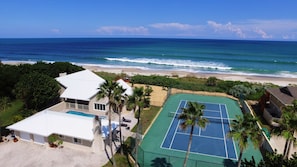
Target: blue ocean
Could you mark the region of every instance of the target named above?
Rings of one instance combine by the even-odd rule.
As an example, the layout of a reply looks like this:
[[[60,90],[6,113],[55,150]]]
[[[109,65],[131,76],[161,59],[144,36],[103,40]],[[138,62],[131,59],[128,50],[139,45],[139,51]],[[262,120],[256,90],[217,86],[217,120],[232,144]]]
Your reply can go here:
[[[43,61],[48,62],[65,61],[80,65],[96,65],[105,67],[134,68],[157,70],[174,70],[191,72],[196,73],[213,73],[234,74],[247,75],[270,76],[297,78],[297,42],[273,41],[256,41],[234,40],[217,40],[195,39],[177,39],[133,38],[49,38],[45,39],[39,38],[34,39],[0,39],[0,61],[5,62],[13,61],[32,62]]]

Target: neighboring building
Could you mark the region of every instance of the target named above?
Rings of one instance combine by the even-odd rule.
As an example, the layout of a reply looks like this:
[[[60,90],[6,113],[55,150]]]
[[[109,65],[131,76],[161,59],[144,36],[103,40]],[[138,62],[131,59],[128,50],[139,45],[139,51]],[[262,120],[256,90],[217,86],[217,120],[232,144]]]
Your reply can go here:
[[[104,116],[108,109],[108,98],[97,99],[96,95],[99,91],[99,87],[106,81],[89,70],[84,70],[67,75],[65,74],[55,79],[61,84],[61,93],[60,97],[62,102],[29,117],[12,125],[7,127],[7,129],[14,130],[15,134],[20,137],[20,139],[27,141],[32,141],[39,144],[44,144],[48,142],[48,137],[52,134],[57,134],[65,142],[77,144],[91,147],[94,140],[94,133],[100,126],[102,130],[97,132],[101,133],[101,137],[106,137],[108,133],[108,121],[103,119],[99,122],[95,120],[95,115],[100,116]],[[122,80],[118,80],[119,85],[126,89],[125,94],[132,95],[133,91],[129,85]],[[65,112],[69,111],[74,112],[78,111],[81,113],[89,113],[88,116],[75,115]],[[118,126],[118,122],[112,120],[112,128],[114,129]]]
[[[283,107],[290,105],[292,105],[292,102],[297,99],[297,87],[291,86],[286,86],[288,87],[274,88],[270,88],[266,89],[266,94],[261,98],[260,105],[263,112],[263,114],[266,120],[271,124],[273,120],[273,119],[277,119],[281,117]]]

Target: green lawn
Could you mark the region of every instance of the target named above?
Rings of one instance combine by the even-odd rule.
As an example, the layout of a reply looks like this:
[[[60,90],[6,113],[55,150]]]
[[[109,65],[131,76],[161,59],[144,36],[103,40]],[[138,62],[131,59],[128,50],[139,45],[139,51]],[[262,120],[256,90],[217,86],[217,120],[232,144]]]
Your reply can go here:
[[[146,110],[141,111],[141,134],[145,134],[144,133],[150,125],[153,120],[159,111],[160,109],[160,107],[154,106],[150,106],[150,108],[148,109],[144,109]],[[135,126],[134,128],[133,126],[132,132],[136,132],[137,130],[137,126]]]
[[[23,107],[23,102],[21,100],[18,100],[11,102],[10,108],[9,106],[5,111],[0,111],[0,122],[2,127],[5,127],[9,125],[14,123],[14,116],[19,115],[20,115],[20,111]]]

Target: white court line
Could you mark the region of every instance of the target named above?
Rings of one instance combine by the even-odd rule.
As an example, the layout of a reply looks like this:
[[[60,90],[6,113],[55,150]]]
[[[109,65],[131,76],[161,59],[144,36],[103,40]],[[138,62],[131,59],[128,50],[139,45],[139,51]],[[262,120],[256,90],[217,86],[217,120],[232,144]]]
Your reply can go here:
[[[184,106],[182,107],[180,107],[182,102],[184,101],[186,105],[187,103],[187,101],[185,100],[180,100],[180,102],[177,109],[176,108],[175,114],[168,129],[167,130],[167,131],[163,139],[162,143],[160,147],[163,148],[165,147],[162,147],[165,141],[166,137],[167,137],[170,130],[175,119],[175,116],[178,110],[182,108],[184,108]],[[170,148],[171,147],[173,140],[175,136],[175,132],[174,135],[171,140],[170,144]]]
[[[238,161],[238,156],[236,148],[235,143],[233,139],[232,137],[232,139],[233,146],[235,153],[236,158]],[[223,106],[225,106],[227,117],[229,118],[228,110],[226,104]],[[230,130],[231,132],[231,126],[229,126]],[[229,125],[232,125],[230,123],[229,121]]]
[[[220,113],[220,117],[210,117],[204,116],[202,117],[209,118],[213,118],[220,119],[221,121],[223,133],[224,133],[223,138],[214,137],[201,135],[201,128],[199,128],[199,133],[198,135],[194,134],[192,135],[196,137],[201,137],[206,138],[218,140],[224,140],[224,145],[226,152],[226,156],[218,156],[209,154],[205,154],[197,152],[192,152],[190,153],[205,155],[213,157],[219,157],[228,158],[228,154],[226,144],[225,130],[224,125],[224,121],[221,120],[225,119],[227,120],[229,119],[229,115],[227,118],[227,119],[222,117],[222,106],[220,105],[224,105],[225,107],[225,108],[227,111],[226,105],[227,104],[212,103],[208,103],[211,104],[215,104],[219,105],[219,107],[220,111],[214,110],[204,110],[207,111],[214,112],[218,112]],[[169,150],[173,150],[178,151],[185,152],[185,151],[172,148],[173,141],[175,138],[176,134],[187,135],[191,135],[188,133],[182,132],[178,132],[178,127],[176,127],[175,130],[174,135],[172,138],[169,148],[162,147]],[[172,121],[164,139],[163,138],[162,146],[166,137],[173,123],[173,121]],[[179,108],[176,110],[175,115],[179,112],[177,112],[180,108],[184,108],[182,107],[180,107],[181,103],[180,105],[179,103]],[[180,103],[183,101],[186,101],[185,106],[187,105],[187,101],[185,100],[181,100]],[[235,150],[236,156],[236,161],[238,158],[237,153]],[[228,122],[230,126],[230,121],[228,121]],[[228,112],[226,111],[226,112],[228,116]],[[234,142],[233,140],[233,144],[234,146]],[[207,104],[206,102],[203,103]],[[234,158],[229,158],[232,159]],[[235,146],[234,147],[235,149]]]
[[[169,148],[171,148],[176,135],[177,134],[177,130],[179,126],[178,126],[180,122],[180,120],[178,120],[178,123],[175,129],[174,134],[171,141]],[[187,101],[185,101],[185,105],[187,105]],[[183,108],[186,106],[182,107]],[[181,109],[180,107],[179,109]],[[174,119],[175,119],[175,118],[174,117]]]
[[[199,133],[198,135],[194,134],[192,135],[196,137],[201,137],[206,138],[218,140],[224,140],[224,146],[227,150],[226,145],[225,130],[223,125],[224,123],[225,122],[221,121],[222,125],[222,129],[224,134],[223,136],[225,137],[221,138],[215,137],[201,135],[201,128],[199,128]],[[181,152],[185,152],[184,150],[180,150],[172,148],[172,144],[175,139],[176,134],[186,135],[190,135],[189,133],[183,132],[178,132],[178,127],[175,128],[174,136],[173,136],[171,141],[170,146],[169,148],[163,147],[162,148],[170,150],[180,151]],[[203,116],[206,118],[214,118],[223,120],[225,118],[222,118],[222,110],[221,105],[225,105],[226,106],[226,104],[212,103],[207,103],[209,104],[215,104],[219,105],[219,107],[220,111],[214,110],[206,110],[204,111],[216,112],[220,112],[220,117],[209,117]],[[206,155],[212,157],[219,157],[228,158],[228,153],[227,156],[218,156],[210,154],[205,154],[197,152],[192,152],[190,153],[195,154]],[[180,106],[182,102],[183,101],[185,101],[186,102],[184,108],[187,104],[187,100],[182,100],[181,100],[178,108],[175,112],[175,116],[178,112],[177,111],[183,107]],[[172,121],[164,139],[163,138],[162,146],[168,133],[171,128],[172,125],[175,118]],[[238,159],[236,153],[236,160]],[[230,117],[228,115],[227,119]],[[230,121],[228,121],[229,123],[230,126]],[[226,110],[228,110],[227,109],[225,106]],[[227,112],[227,116],[228,114],[228,112],[226,111]],[[206,102],[204,102],[205,103],[206,105]],[[234,141],[233,144],[234,146]],[[232,159],[234,158],[229,158]]]
[[[174,134],[170,143],[169,148],[171,148],[174,140],[177,133],[178,126],[176,126],[174,133]],[[178,121],[178,125],[179,123],[181,121]]]
[[[163,148],[162,145],[163,145],[166,138],[169,132],[174,121],[174,117],[171,122],[169,127],[168,128],[166,133],[161,144],[161,148]],[[182,102],[183,101],[185,100],[181,100],[179,104],[177,109],[176,109],[175,113],[177,113],[178,108],[179,109]]]
[[[202,155],[211,157],[220,158],[225,158],[223,159],[227,158],[225,156],[221,156],[217,155],[209,154],[197,152],[190,152],[191,154]],[[171,148],[172,149],[166,148],[162,148],[164,149],[168,149],[166,150],[173,151],[171,150],[178,152],[183,152],[184,153],[188,151],[184,150],[183,150]],[[230,159],[234,160],[238,160],[239,159],[229,158]]]
[[[224,144],[226,156],[228,159],[228,152],[226,140],[225,135],[226,134],[223,122],[223,119],[222,121],[222,127],[224,140]],[[222,119],[222,113],[221,104],[220,106],[220,113]]]
[[[201,135],[199,135],[191,134],[196,137],[200,137],[214,139],[220,140],[224,140],[224,138],[216,137]],[[176,132],[176,133],[188,136],[191,135],[189,133],[181,132]]]

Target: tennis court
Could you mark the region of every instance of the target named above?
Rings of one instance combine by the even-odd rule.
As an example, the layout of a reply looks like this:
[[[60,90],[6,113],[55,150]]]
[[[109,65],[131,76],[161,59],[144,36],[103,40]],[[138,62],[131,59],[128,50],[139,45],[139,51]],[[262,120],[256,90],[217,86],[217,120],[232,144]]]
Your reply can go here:
[[[193,133],[191,149],[190,152],[192,153],[203,154],[211,156],[215,156],[225,158],[233,159],[237,160],[237,155],[235,147],[233,140],[227,137],[227,134],[230,130],[230,121],[225,104],[209,103],[197,102],[205,106],[204,113],[203,117],[209,121],[206,127],[203,129],[197,126],[195,126]],[[187,151],[188,146],[188,142],[184,142],[189,140],[190,132],[190,128],[185,129],[187,130],[182,130],[179,126],[182,120],[178,120],[178,115],[182,113],[182,109],[187,107],[187,100],[181,100],[178,107],[175,112],[169,113],[169,118],[170,116],[174,117],[164,139],[161,147],[167,149],[177,150],[182,151]]]
[[[176,94],[170,96],[167,100],[158,116],[142,140],[139,147],[137,157],[140,166],[159,166],[161,165],[182,166],[185,156],[189,140],[189,130],[185,131],[179,129],[180,120],[177,119],[178,115],[187,104],[190,101],[201,103],[205,105],[204,115],[209,121],[207,128],[203,129],[196,127],[194,131],[194,135],[190,153],[187,164],[187,166],[210,166],[215,167],[232,166],[236,166],[236,164],[239,152],[238,143],[227,137],[226,135],[230,129],[229,125],[229,121],[236,118],[236,115],[243,115],[237,101],[224,97],[210,96],[206,96],[191,94]],[[244,153],[242,157],[251,160],[253,155],[258,163],[262,157],[260,151],[254,148],[252,144],[250,144]]]

